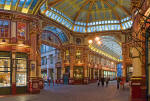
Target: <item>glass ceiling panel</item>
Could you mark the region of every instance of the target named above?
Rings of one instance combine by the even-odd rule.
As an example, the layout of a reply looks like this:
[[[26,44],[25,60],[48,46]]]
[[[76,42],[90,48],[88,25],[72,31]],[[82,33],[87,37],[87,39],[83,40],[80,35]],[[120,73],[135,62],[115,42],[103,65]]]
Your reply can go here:
[[[41,0],[0,0],[0,5],[3,5],[1,6],[0,7],[0,9],[9,10],[18,11],[22,13],[28,13],[32,14],[33,12],[33,10],[36,6]]]

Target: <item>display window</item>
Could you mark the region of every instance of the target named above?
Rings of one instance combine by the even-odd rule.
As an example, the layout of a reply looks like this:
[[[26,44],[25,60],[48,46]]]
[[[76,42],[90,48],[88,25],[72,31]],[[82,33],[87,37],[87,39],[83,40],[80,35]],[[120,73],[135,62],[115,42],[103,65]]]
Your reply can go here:
[[[4,20],[0,20],[0,38],[8,38],[9,36],[9,21]]]
[[[10,67],[10,62],[11,64],[10,60],[11,60],[9,56],[9,53],[5,52],[0,52],[0,87],[9,87],[10,85],[10,74],[11,74],[10,70],[11,72]]]
[[[113,72],[113,77],[115,80],[116,76],[116,72]]]
[[[27,79],[27,76],[25,72],[17,72],[16,77],[16,86],[26,86],[27,82],[26,77]]]
[[[26,32],[27,28],[26,23],[20,22],[18,22],[17,25],[17,37],[20,39],[25,39],[26,37]]]
[[[107,74],[106,75],[106,71],[104,71],[104,78],[106,78]]]
[[[21,54],[17,54],[16,57],[16,86],[27,86],[27,58],[23,55]]]
[[[0,87],[9,87],[10,85],[10,72],[0,72]]]
[[[74,67],[74,77],[76,80],[80,80],[83,79],[83,67]]]

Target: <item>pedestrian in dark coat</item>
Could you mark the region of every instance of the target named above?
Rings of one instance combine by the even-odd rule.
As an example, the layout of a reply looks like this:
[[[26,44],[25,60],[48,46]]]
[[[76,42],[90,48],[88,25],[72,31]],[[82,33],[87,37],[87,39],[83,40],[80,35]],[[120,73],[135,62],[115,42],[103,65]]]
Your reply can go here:
[[[120,77],[118,77],[117,80],[117,89],[119,89],[120,83],[121,79],[120,81]]]
[[[102,88],[104,85],[104,81],[105,81],[103,77],[101,79]]]
[[[106,78],[106,87],[108,87],[109,79],[110,78]]]

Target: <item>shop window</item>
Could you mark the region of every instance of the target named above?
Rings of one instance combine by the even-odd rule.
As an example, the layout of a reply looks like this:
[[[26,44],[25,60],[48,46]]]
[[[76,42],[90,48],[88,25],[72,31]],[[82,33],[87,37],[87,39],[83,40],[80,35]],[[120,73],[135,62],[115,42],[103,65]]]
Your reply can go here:
[[[82,80],[83,78],[83,67],[74,67],[74,76],[75,80]]]
[[[17,37],[20,39],[25,39],[26,37],[26,23],[20,22],[18,22],[17,25]]]
[[[0,55],[0,87],[9,87],[10,85],[10,73],[11,75],[10,68],[10,62],[11,64],[10,60],[10,56],[5,57],[7,56],[3,56],[9,54],[7,53],[3,53],[1,54]]]
[[[23,54],[17,54],[16,57],[17,55],[16,60],[16,86],[27,86],[27,59],[25,55]]]
[[[5,20],[0,20],[0,38],[5,38],[9,37],[9,22]]]

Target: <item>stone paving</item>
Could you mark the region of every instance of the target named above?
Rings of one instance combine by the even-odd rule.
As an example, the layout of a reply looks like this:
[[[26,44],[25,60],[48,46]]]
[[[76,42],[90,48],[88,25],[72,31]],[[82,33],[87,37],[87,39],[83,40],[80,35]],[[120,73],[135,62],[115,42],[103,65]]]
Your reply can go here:
[[[35,94],[31,95],[27,94],[26,95],[8,96],[0,96],[0,101],[129,101],[129,99],[130,93],[129,88],[121,89],[117,90],[116,87],[116,82],[110,82],[109,86],[107,87],[101,87],[100,85],[98,88],[96,83],[95,83],[87,85],[57,85],[49,87],[46,87],[46,88],[42,90],[40,94]]]

